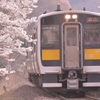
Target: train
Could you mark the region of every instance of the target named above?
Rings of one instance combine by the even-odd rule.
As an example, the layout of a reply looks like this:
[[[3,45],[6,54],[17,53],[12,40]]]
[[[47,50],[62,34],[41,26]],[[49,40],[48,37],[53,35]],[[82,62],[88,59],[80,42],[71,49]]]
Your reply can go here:
[[[93,12],[84,10],[74,10],[70,9],[65,11],[59,9],[48,13],[44,13],[39,16],[37,21],[33,29],[33,35],[34,39],[37,39],[36,45],[34,45],[33,62],[34,65],[33,68],[34,69],[32,73],[29,73],[29,79],[34,82],[34,83],[40,87],[45,88],[63,88],[70,91],[71,90],[76,90],[92,88],[100,88],[100,13]]]

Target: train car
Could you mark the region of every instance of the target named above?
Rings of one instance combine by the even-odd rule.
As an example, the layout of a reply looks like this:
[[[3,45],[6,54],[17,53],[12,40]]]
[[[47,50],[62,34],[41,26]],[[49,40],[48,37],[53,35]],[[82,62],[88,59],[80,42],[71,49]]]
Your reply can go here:
[[[34,48],[34,67],[33,65],[34,72],[30,74],[30,79],[34,81],[34,83],[44,88],[64,88],[67,90],[77,90],[85,88],[92,88],[96,87],[99,88],[100,86],[100,14],[98,13],[81,10],[74,10],[60,11],[61,10],[43,14],[38,17],[38,21],[37,23],[35,28],[34,26],[34,38],[38,40]]]

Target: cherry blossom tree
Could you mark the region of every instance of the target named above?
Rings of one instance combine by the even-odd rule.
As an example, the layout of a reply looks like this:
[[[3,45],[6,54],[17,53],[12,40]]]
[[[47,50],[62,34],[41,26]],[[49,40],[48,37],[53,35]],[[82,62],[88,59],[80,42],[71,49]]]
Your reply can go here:
[[[15,51],[16,51],[26,56],[27,54],[26,52],[32,49],[32,47],[28,47],[26,48],[21,46],[25,43],[21,40],[25,40],[29,42],[34,42],[34,40],[32,40],[32,36],[27,34],[26,29],[29,24],[37,20],[36,19],[35,17],[29,19],[27,16],[29,14],[38,6],[34,5],[36,4],[38,0],[0,0],[0,56],[6,56],[14,52]]]

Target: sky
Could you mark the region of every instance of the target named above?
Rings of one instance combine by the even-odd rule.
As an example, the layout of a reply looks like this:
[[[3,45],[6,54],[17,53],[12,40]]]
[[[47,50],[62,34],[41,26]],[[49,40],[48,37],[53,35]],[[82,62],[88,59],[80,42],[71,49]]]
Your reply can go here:
[[[100,7],[98,10],[98,6],[100,6],[100,0],[69,0],[70,3],[73,9],[83,9],[84,6],[87,10],[91,11],[98,12],[100,13]]]
[[[32,16],[37,16],[41,14],[46,11],[49,12],[53,11],[57,9],[57,5],[59,5],[60,3],[61,9],[62,10],[66,10],[70,8],[70,4],[69,4],[68,0],[39,0],[37,4],[38,8],[37,8],[33,10]]]

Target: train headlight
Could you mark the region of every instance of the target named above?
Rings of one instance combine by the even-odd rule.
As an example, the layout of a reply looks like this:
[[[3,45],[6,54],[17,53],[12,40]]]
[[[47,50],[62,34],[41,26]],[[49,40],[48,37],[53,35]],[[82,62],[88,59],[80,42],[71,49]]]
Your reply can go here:
[[[69,79],[73,79],[77,78],[77,72],[72,70],[68,72],[68,77]]]
[[[73,15],[72,16],[73,19],[77,19],[79,17],[75,14]]]
[[[71,19],[71,15],[65,15],[65,18],[66,20]]]

